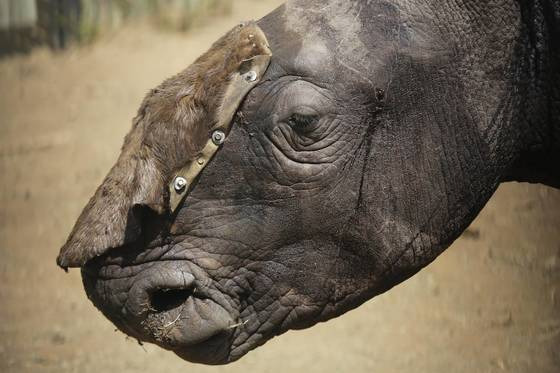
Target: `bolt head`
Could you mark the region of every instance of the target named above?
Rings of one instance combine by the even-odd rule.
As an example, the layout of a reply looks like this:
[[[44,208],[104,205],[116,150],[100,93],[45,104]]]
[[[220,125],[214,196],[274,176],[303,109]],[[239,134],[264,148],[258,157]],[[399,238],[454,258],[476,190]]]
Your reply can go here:
[[[174,188],[176,192],[181,192],[185,188],[187,184],[187,180],[183,177],[179,177],[181,176],[177,177],[176,177],[174,181]]]
[[[211,138],[214,144],[217,145],[221,145],[225,140],[225,136],[224,132],[220,131],[221,130],[217,130],[212,133],[212,137]]]
[[[254,71],[251,70],[246,73],[245,74],[245,80],[249,82],[254,82],[257,78],[257,73]]]

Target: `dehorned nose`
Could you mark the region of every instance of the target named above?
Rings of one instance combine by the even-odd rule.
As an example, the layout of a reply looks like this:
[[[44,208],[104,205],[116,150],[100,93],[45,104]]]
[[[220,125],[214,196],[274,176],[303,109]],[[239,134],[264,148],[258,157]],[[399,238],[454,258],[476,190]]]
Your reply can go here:
[[[106,252],[110,249],[122,246],[137,239],[140,234],[141,228],[140,221],[130,207],[130,203],[124,198],[119,200],[119,195],[113,195],[109,202],[109,195],[99,189],[86,206],[79,217],[67,241],[61,249],[57,259],[57,264],[64,269],[71,267],[81,267],[88,261]]]
[[[88,261],[111,250],[136,241],[141,233],[142,221],[144,214],[143,207],[147,207],[157,214],[162,214],[165,210],[163,199],[163,178],[158,174],[157,169],[151,168],[148,173],[143,164],[139,164],[134,158],[127,155],[122,155],[117,163],[111,170],[81,213],[67,241],[61,249],[57,259],[57,264],[64,269],[71,267],[81,267]]]

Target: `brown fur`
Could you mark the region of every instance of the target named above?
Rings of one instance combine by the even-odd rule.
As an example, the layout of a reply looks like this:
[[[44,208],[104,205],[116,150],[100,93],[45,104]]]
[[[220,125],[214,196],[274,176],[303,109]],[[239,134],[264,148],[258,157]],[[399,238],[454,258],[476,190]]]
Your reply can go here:
[[[168,209],[166,185],[171,181],[172,173],[194,159],[206,143],[217,120],[218,111],[230,76],[242,68],[243,61],[258,55],[268,54],[268,45],[254,22],[238,25],[212,45],[210,49],[186,69],[165,81],[147,94],[134,120],[132,129],[125,139],[121,155],[117,163],[111,170],[80,216],[68,240],[61,250],[57,262],[61,267],[80,266],[87,261],[111,248],[122,246],[136,239],[140,232],[140,222],[134,211],[135,205],[147,206],[161,215]]]
[[[178,74],[168,79],[146,96],[135,119],[135,127],[142,122],[148,127],[161,126],[183,128],[188,136],[181,136],[182,144],[191,158],[200,150],[206,141],[208,133],[216,121],[216,115],[228,81],[232,74],[240,69],[242,62],[255,56],[268,53],[268,47],[265,40],[261,40],[255,24],[251,22],[237,26],[213,44],[211,48],[186,69]],[[155,136],[159,131],[155,128],[147,128],[148,133]],[[157,143],[161,143],[160,139],[155,139]],[[150,141],[145,141],[146,145],[150,145]]]

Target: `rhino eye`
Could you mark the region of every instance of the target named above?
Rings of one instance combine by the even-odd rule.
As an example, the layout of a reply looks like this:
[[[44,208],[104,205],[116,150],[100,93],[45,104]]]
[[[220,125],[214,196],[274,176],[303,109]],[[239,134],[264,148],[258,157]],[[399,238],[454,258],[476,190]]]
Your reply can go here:
[[[310,132],[315,128],[319,118],[318,115],[308,115],[296,113],[293,113],[286,121],[289,126],[298,132]]]

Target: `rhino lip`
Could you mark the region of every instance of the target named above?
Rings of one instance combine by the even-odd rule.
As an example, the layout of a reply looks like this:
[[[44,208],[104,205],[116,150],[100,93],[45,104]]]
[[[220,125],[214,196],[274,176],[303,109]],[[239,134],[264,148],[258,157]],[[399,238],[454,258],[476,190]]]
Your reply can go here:
[[[228,363],[230,360],[229,341],[228,343],[229,333],[220,333],[222,334],[217,334],[195,345],[176,349],[172,351],[178,356],[188,361],[210,365],[216,365]]]
[[[153,343],[191,361],[201,362],[209,364],[220,364],[228,359],[232,338],[236,329],[231,326],[236,324],[235,312],[220,297],[221,292],[216,292],[208,278],[197,279],[182,262],[177,260],[151,261],[124,266],[115,258],[104,256],[90,260],[82,269],[82,274],[86,291],[94,304],[123,332],[141,341]],[[121,300],[106,290],[108,285],[121,292],[126,295]]]

